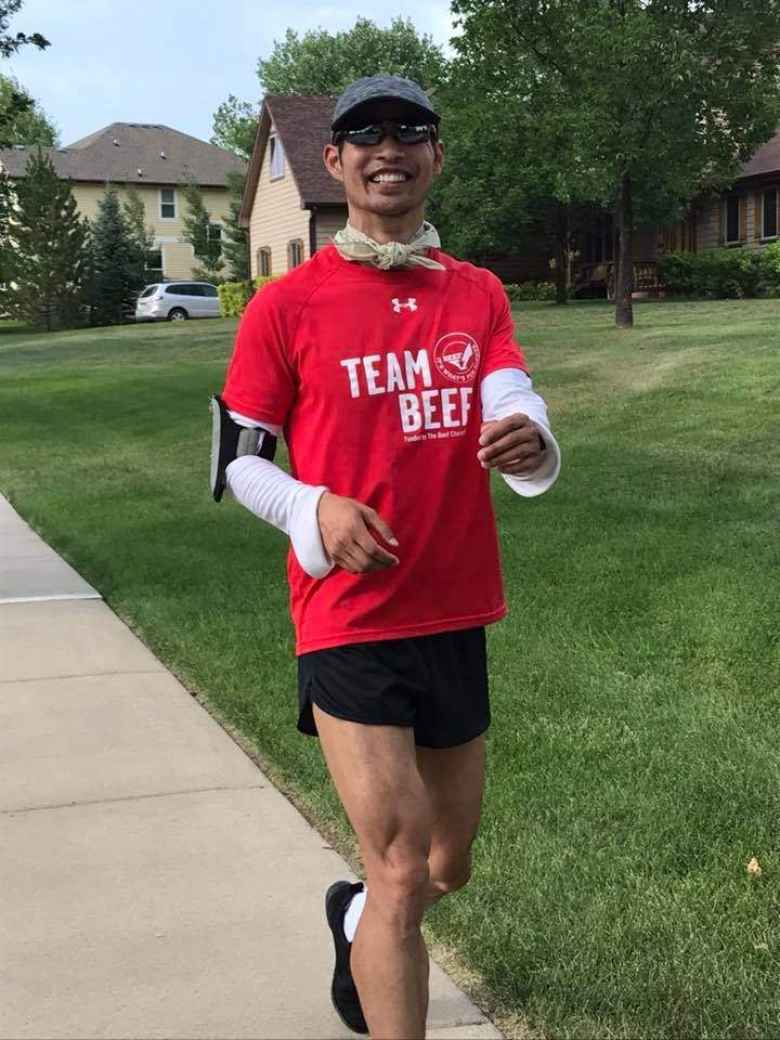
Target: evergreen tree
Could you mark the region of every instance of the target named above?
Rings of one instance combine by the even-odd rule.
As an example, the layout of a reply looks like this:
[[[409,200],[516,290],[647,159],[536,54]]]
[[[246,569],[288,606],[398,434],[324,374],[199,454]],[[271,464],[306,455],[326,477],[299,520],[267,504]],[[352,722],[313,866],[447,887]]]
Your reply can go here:
[[[229,213],[224,222],[223,232],[222,253],[231,270],[231,277],[236,280],[247,282],[250,278],[249,233],[247,228],[239,225],[239,215],[246,177],[242,174],[237,172],[230,172],[226,178],[230,194]]]
[[[137,189],[129,184],[126,189],[126,197],[122,208],[130,239],[133,249],[132,253],[138,282],[145,285],[149,278],[147,269],[149,254],[152,250],[154,242],[154,231],[145,225],[146,212],[143,200]]]
[[[14,203],[7,185],[0,195],[0,207],[11,210],[3,239],[3,284],[0,291],[3,306],[10,315],[47,330],[80,324],[84,314],[85,243],[87,232],[84,220],[78,215],[77,206],[68,182],[59,178],[50,159],[39,150],[29,158],[23,177],[14,184]]]
[[[98,214],[92,226],[91,245],[92,273],[90,291],[91,320],[94,325],[115,324],[125,321],[132,311],[138,293],[144,284],[143,272],[139,264],[139,251],[121,207],[116,187],[108,186],[98,205]]]
[[[220,281],[224,263],[222,256],[221,229],[212,222],[211,215],[206,208],[201,190],[196,183],[190,182],[184,189],[184,195],[189,207],[189,213],[183,219],[183,238],[192,245],[196,259],[200,261],[201,267],[194,271],[194,276],[210,282]]]

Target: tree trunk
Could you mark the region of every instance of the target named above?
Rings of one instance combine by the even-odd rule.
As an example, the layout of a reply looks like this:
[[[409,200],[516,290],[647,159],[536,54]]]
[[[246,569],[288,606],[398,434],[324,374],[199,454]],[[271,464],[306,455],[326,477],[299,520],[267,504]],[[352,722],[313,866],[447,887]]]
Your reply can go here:
[[[568,303],[568,237],[568,209],[560,204],[556,208],[555,245],[555,252],[556,266],[555,271],[556,305],[564,305]]]
[[[616,267],[615,298],[616,305],[615,320],[617,326],[621,328],[629,328],[633,326],[632,294],[633,290],[633,222],[632,188],[630,175],[624,171],[621,180],[617,208],[618,240],[618,261]]]

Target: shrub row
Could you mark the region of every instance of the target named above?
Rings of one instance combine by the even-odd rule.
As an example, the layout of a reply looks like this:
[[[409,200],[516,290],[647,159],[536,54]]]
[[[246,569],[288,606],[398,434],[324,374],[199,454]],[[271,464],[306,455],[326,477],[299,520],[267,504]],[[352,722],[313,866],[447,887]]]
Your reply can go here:
[[[668,293],[705,298],[749,298],[762,295],[780,295],[780,243],[772,243],[761,251],[742,248],[720,248],[699,253],[679,252],[659,257],[658,266],[659,278]]]
[[[530,281],[516,284],[506,284],[504,287],[511,304],[526,301],[547,301],[554,300],[556,296],[555,285],[550,282],[543,281],[537,282]]]
[[[220,304],[220,312],[223,317],[239,317],[255,292],[270,282],[276,280],[274,276],[259,276],[249,281],[226,282],[218,286],[218,292]]]

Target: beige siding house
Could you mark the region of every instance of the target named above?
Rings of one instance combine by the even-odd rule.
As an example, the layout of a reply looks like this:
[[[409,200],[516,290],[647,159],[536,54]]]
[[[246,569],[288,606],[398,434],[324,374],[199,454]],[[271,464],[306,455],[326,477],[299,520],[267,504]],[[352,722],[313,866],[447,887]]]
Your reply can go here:
[[[99,200],[109,184],[117,188],[120,196],[125,198],[128,185],[137,190],[144,204],[147,226],[154,234],[153,252],[149,264],[150,278],[177,280],[191,277],[195,261],[191,245],[184,240],[182,220],[187,207],[182,188],[193,181],[201,187],[205,206],[217,228],[229,214],[229,193],[226,180],[230,172],[245,173],[245,164],[229,152],[163,125],[134,123],[114,123],[62,149],[49,149],[48,153],[59,176],[69,180],[81,215],[91,219],[95,217]],[[17,147],[0,151],[0,163],[11,178],[21,177],[33,148]]]
[[[255,144],[249,167],[240,220],[249,230],[252,275],[282,274],[308,259],[346,223],[346,202],[342,186],[330,177],[322,163],[322,148],[330,138],[329,128],[335,100],[325,96],[267,96],[263,102]]]

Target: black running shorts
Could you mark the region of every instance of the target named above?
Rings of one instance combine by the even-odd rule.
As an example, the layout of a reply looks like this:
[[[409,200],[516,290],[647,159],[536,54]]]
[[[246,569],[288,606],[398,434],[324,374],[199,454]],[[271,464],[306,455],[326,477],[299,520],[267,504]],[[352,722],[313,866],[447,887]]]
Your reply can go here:
[[[416,745],[435,748],[445,748],[465,743],[483,733],[490,725],[490,716],[484,627],[425,636],[352,644],[305,653],[298,658],[299,692],[299,732],[317,736],[312,707],[315,703],[322,711],[339,718],[368,725],[390,725],[414,728]]]

